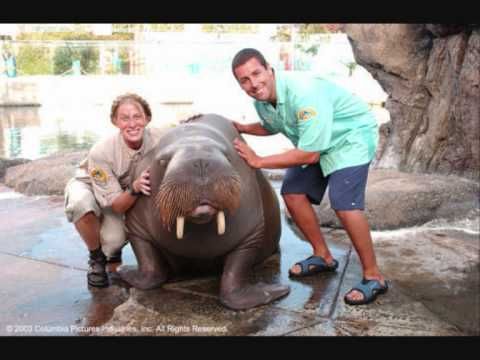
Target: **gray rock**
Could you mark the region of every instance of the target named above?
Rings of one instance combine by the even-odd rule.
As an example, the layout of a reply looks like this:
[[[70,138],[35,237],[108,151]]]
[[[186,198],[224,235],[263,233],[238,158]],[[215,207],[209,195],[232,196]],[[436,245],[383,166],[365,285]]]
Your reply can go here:
[[[395,229],[424,224],[435,219],[443,219],[450,220],[464,218],[473,211],[478,211],[480,199],[479,200],[480,184],[468,179],[455,176],[433,175],[423,175],[400,172],[395,170],[378,169],[370,172],[367,187],[365,213],[373,230],[380,230]],[[330,205],[327,192],[320,206],[314,207],[321,225],[326,227],[341,228],[341,225]]]
[[[86,157],[88,151],[78,151],[74,152],[62,152],[40,159],[32,161],[28,163],[7,168],[5,179],[5,184],[19,192],[29,195],[62,195],[66,184],[70,178],[74,175],[75,169],[82,159]]]
[[[392,124],[376,166],[380,168],[392,168],[415,173],[430,172],[442,174],[454,174],[475,179],[480,178],[480,142],[479,138],[480,122],[480,41],[480,26],[476,24],[457,25],[421,24],[348,24],[344,28],[352,45],[356,61],[367,69],[389,95],[385,105],[390,114]]]
[[[0,158],[0,181],[3,181],[7,168],[21,164],[23,164],[31,161],[30,159],[18,158],[14,159],[10,159]]]

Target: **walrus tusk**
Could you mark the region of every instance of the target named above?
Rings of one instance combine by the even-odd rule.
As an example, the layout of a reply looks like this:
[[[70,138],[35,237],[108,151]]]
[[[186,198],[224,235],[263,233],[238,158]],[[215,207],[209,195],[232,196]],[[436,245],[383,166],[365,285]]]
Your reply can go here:
[[[218,235],[223,235],[225,232],[225,216],[223,211],[219,211],[217,214],[217,229]]]
[[[179,216],[178,218],[177,216],[176,227],[176,234],[178,239],[182,239],[183,238],[184,228],[184,222],[185,218],[183,216]]]

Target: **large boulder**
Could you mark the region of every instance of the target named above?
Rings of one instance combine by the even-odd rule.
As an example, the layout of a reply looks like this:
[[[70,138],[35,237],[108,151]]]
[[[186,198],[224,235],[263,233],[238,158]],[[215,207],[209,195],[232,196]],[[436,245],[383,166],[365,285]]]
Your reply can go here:
[[[88,151],[77,151],[73,152],[60,152],[50,156],[19,165],[7,168],[5,179],[5,184],[16,191],[29,195],[63,195],[65,186],[69,179],[74,175],[76,167],[87,155]]]
[[[356,61],[367,69],[389,95],[385,105],[390,114],[391,122],[382,133],[384,140],[375,165],[380,168],[392,168],[410,172],[427,173],[454,174],[475,179],[480,177],[480,142],[479,138],[480,120],[480,24],[459,25],[417,24],[349,24],[344,27],[352,46]]]
[[[448,176],[428,174],[423,175],[408,173],[387,169],[379,169],[370,171],[367,185],[365,213],[373,230],[387,230],[420,225],[438,219],[452,220],[470,217],[474,214],[479,214],[480,192],[480,186],[478,182],[452,175]],[[321,226],[337,228],[342,227],[331,207],[327,192],[321,204],[314,207]]]
[[[3,181],[6,173],[7,168],[18,165],[26,163],[31,161],[30,159],[18,158],[14,159],[10,159],[0,158],[0,181]]]

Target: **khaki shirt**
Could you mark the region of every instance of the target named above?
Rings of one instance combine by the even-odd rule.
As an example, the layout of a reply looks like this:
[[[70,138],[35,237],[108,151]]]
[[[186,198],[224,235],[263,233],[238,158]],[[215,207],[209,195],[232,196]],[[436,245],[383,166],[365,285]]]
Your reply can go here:
[[[144,134],[142,146],[137,150],[133,150],[126,145],[120,133],[120,132],[96,143],[91,149],[86,159],[82,161],[75,176],[78,179],[91,184],[94,192],[95,197],[101,207],[110,207],[114,199],[126,189],[135,179],[131,179],[131,171],[135,164],[139,162],[147,152],[153,148],[168,128],[146,128]]]

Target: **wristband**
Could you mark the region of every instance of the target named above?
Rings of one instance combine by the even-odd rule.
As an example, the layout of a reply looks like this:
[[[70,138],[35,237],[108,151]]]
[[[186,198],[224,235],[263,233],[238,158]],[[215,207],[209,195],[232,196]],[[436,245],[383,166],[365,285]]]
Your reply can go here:
[[[137,192],[134,191],[133,185],[128,185],[126,190],[129,194],[133,196],[137,196],[142,195],[142,192],[141,191]]]

